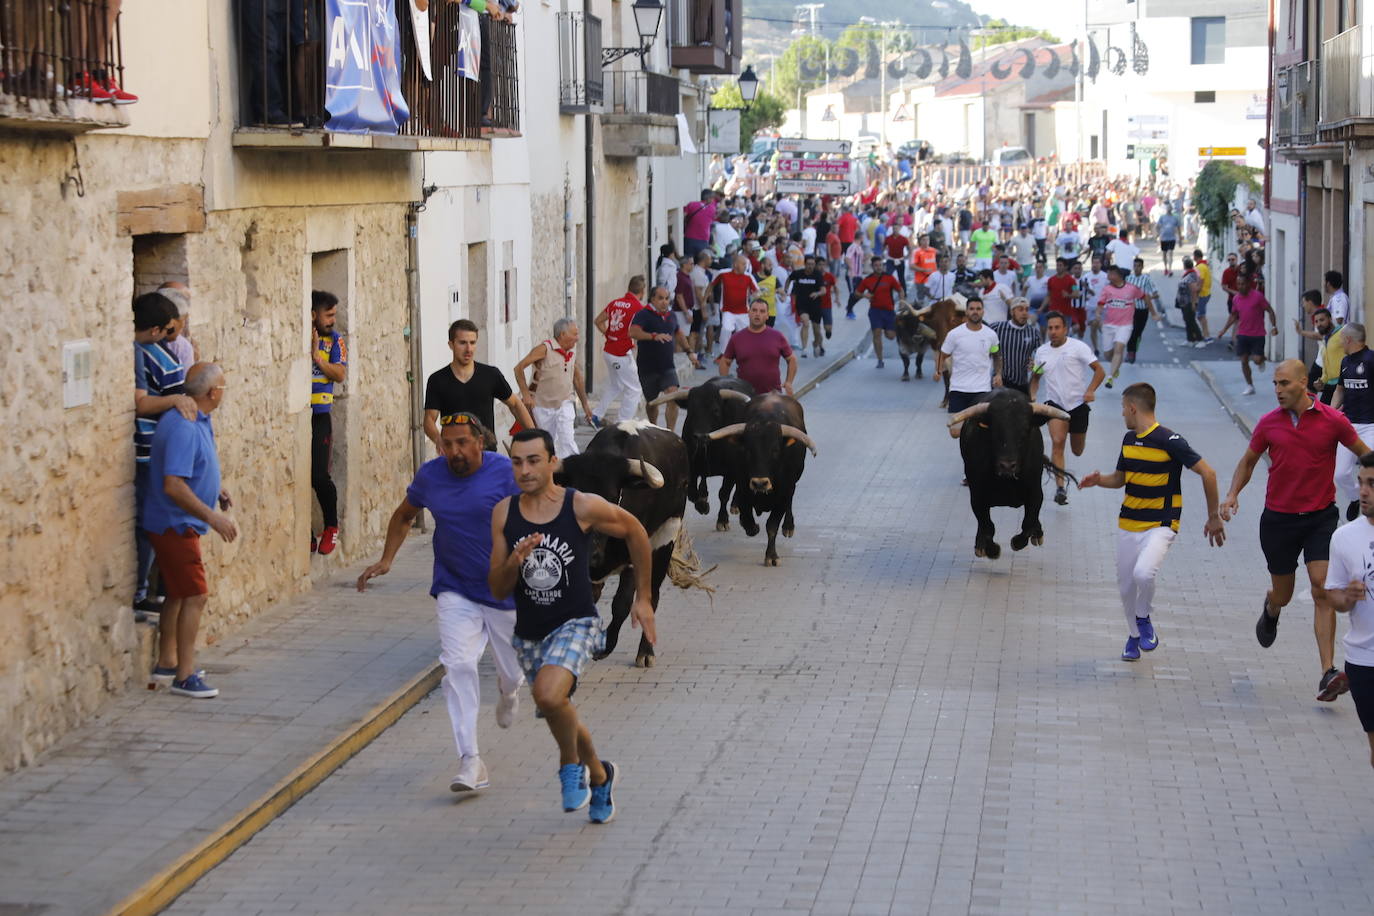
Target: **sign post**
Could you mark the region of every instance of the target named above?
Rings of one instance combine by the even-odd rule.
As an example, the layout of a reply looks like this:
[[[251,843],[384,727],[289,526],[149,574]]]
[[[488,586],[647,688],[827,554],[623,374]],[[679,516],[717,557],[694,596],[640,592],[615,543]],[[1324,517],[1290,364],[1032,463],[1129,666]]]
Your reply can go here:
[[[781,193],[817,194],[843,196],[852,193],[852,164],[848,156],[852,147],[851,142],[846,140],[826,140],[803,138],[785,138],[778,141],[778,154],[790,154],[789,158],[779,158],[776,170],[775,190]],[[804,158],[804,154],[818,154],[844,158]]]

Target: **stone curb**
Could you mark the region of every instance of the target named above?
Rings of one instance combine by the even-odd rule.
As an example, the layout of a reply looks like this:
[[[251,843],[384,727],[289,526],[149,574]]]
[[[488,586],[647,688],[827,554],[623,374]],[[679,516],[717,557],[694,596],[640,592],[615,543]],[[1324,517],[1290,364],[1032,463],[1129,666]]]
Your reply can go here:
[[[442,667],[437,662],[415,676],[404,686],[386,699],[234,817],[140,887],[109,911],[112,916],[151,916],[169,905],[180,895],[366,746],[439,685],[442,675]]]
[[[251,804],[112,908],[108,916],[151,916],[161,911],[301,798],[305,796],[439,686],[443,675],[442,664],[435,663],[413,677],[405,686],[391,695]],[[871,344],[867,334],[858,343],[795,391],[799,399],[861,354]]]
[[[1249,439],[1253,433],[1253,427],[1237,410],[1229,396],[1217,381],[1212,371],[1203,364],[1194,360],[1190,360],[1189,365],[1201,378],[1211,391],[1238,429]]]

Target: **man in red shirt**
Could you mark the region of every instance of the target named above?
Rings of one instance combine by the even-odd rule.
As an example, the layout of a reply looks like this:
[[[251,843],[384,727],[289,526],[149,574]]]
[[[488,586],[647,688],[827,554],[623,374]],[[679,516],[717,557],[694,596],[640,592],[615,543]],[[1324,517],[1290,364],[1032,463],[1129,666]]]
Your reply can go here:
[[[647,282],[642,274],[630,278],[626,294],[608,304],[596,318],[594,324],[605,338],[603,356],[607,369],[604,390],[593,418],[593,425],[599,426],[616,398],[620,398],[618,418],[621,422],[635,418],[642,395],[637,369],[633,354],[634,345],[628,334],[634,316],[645,307],[642,300]]]
[[[1078,281],[1070,274],[1068,262],[1063,258],[1058,258],[1056,262],[1056,274],[1047,281],[1047,307],[1044,313],[1046,321],[1049,313],[1056,312],[1064,316],[1067,322],[1073,325],[1075,312],[1073,297]]]
[[[876,368],[884,368],[882,338],[895,339],[895,302],[905,294],[897,280],[885,271],[883,258],[874,255],[871,259],[871,273],[858,284],[856,291],[859,296],[869,301],[868,315],[872,334],[874,352],[877,359]]]
[[[910,239],[894,228],[885,238],[884,245],[887,255],[887,271],[898,281],[904,296],[905,288],[906,264],[907,256],[911,249]]]
[[[1334,666],[1335,612],[1325,593],[1330,538],[1339,524],[1333,479],[1338,442],[1360,457],[1370,451],[1342,412],[1312,399],[1307,389],[1307,370],[1302,361],[1294,359],[1281,362],[1274,370],[1274,387],[1279,407],[1260,419],[1234,473],[1231,488],[1220,509],[1223,520],[1229,521],[1238,509],[1238,498],[1266,449],[1271,459],[1263,513],[1260,520],[1260,541],[1272,580],[1255,629],[1260,646],[1270,647],[1276,638],[1279,613],[1292,599],[1299,553],[1306,562],[1315,609],[1314,628],[1322,672],[1317,700],[1330,702],[1349,689],[1346,675]]]
[[[852,210],[851,206],[846,204],[843,208],[837,222],[837,232],[841,245],[846,248],[853,243],[858,229],[858,221]]]
[[[925,284],[929,278],[937,269],[938,251],[930,244],[929,235],[923,234],[918,237],[918,247],[913,250],[911,257],[913,272],[913,284],[918,295],[924,288]]]
[[[743,255],[736,255],[731,269],[716,276],[711,283],[711,288],[720,287],[722,291],[721,310],[720,344],[723,350],[728,344],[731,335],[747,326],[749,322],[748,310],[750,301],[758,290],[758,285],[748,270],[749,262]]]

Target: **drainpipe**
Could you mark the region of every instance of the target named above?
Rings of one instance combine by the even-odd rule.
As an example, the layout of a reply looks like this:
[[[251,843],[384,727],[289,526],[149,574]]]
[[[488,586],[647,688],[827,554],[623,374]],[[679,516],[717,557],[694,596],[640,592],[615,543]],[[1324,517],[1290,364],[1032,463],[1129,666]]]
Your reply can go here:
[[[593,161],[593,115],[589,112],[584,117],[584,137],[585,233],[585,312],[583,330],[587,344],[583,346],[585,383],[589,393],[594,390],[594,355],[595,348],[592,344],[594,323],[596,317],[595,266],[595,181]]]
[[[654,213],[653,204],[654,196],[653,191],[654,173],[651,159],[647,168],[647,199],[645,212],[646,216],[646,235],[645,239],[648,256],[647,260],[648,266],[646,274],[648,288],[652,289],[655,272],[656,262],[655,248],[653,242],[653,229]]]
[[[575,237],[572,209],[572,196],[570,179],[565,169],[564,204],[564,212],[563,216],[565,244],[564,261],[565,272],[564,317],[572,317],[574,305]]]
[[[426,459],[425,444],[428,440],[423,431],[423,397],[422,356],[420,334],[420,297],[418,267],[418,214],[425,204],[412,202],[406,208],[406,238],[407,260],[406,273],[408,312],[408,323],[403,332],[409,344],[410,352],[410,366],[407,374],[410,387],[411,438],[413,467],[416,471]],[[425,530],[424,513],[420,513],[416,526],[421,530]]]

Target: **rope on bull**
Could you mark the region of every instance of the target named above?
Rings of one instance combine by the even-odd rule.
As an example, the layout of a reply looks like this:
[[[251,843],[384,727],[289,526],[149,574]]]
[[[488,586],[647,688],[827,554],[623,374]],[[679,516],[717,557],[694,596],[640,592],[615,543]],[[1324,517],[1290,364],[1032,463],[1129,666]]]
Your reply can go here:
[[[679,528],[674,544],[668,572],[669,578],[675,586],[685,589],[696,588],[705,591],[713,604],[714,587],[705,581],[705,577],[717,569],[717,564],[702,572],[700,559],[695,550],[692,538],[684,523]]]

